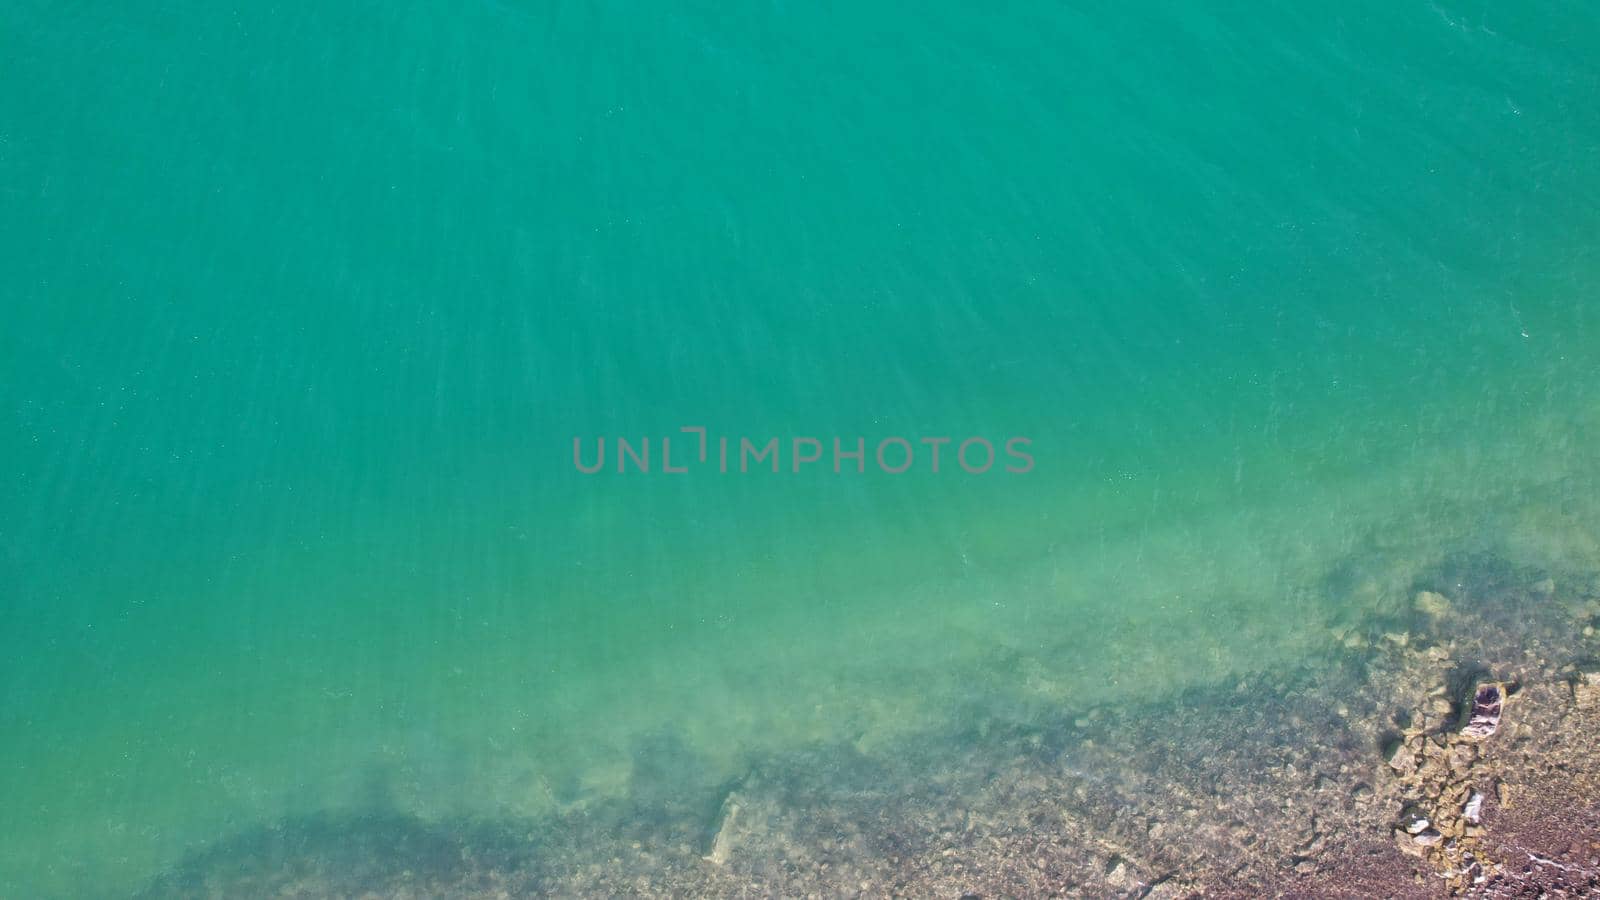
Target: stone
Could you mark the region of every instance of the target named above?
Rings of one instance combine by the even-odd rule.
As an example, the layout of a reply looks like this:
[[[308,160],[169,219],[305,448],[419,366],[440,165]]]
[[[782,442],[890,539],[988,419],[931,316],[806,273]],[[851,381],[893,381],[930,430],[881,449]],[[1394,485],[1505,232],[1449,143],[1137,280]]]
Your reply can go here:
[[[1408,776],[1416,771],[1418,764],[1417,757],[1404,741],[1395,738],[1385,749],[1385,760],[1388,766],[1401,776]]]
[[[1425,848],[1415,843],[1414,836],[1407,833],[1402,829],[1395,829],[1393,835],[1397,848],[1405,854],[1413,856],[1423,856]]]
[[[741,808],[738,792],[731,792],[725,799],[719,811],[709,848],[703,859],[716,865],[723,865],[727,862],[733,846],[733,835]]]
[[[1434,619],[1439,620],[1447,618],[1452,612],[1451,605],[1448,599],[1439,593],[1428,591],[1420,591],[1414,599],[1414,605],[1416,609]]]
[[[1429,829],[1415,835],[1411,838],[1414,845],[1425,848],[1439,845],[1443,840],[1443,835],[1435,830]]]
[[[1108,885],[1117,888],[1125,888],[1133,885],[1133,880],[1124,861],[1119,858],[1111,860],[1106,871],[1105,878]]]
[[[1578,673],[1577,679],[1573,684],[1573,692],[1575,701],[1580,708],[1587,708],[1600,707],[1600,670],[1586,670]]]
[[[1188,897],[1195,893],[1194,886],[1173,880],[1169,877],[1152,885],[1144,895],[1145,900],[1176,900],[1181,897]]]
[[[1480,792],[1474,791],[1463,808],[1463,818],[1466,823],[1475,826],[1481,823],[1482,807],[1486,797]]]
[[[1466,723],[1461,730],[1461,736],[1467,740],[1482,741],[1494,735],[1499,730],[1506,693],[1504,684],[1496,682],[1479,683],[1474,691]]]

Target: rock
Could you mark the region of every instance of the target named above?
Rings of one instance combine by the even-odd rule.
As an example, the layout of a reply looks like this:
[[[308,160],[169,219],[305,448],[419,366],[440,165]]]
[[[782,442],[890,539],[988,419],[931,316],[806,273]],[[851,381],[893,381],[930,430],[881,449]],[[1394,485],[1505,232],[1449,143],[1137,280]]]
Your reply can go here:
[[[1394,739],[1385,748],[1385,760],[1388,766],[1401,776],[1408,776],[1417,770],[1418,762],[1416,756],[1404,740]]]
[[[1448,599],[1442,595],[1431,591],[1421,591],[1415,596],[1414,603],[1417,610],[1436,620],[1443,620],[1451,614],[1451,605]]]
[[[1417,803],[1408,803],[1404,808],[1400,816],[1398,826],[1408,834],[1414,835],[1423,831],[1430,827],[1431,823],[1426,812]]]
[[[733,835],[741,807],[738,792],[732,792],[725,799],[719,811],[708,850],[703,859],[717,865],[725,865],[733,845]]]
[[[1108,865],[1105,875],[1106,881],[1109,886],[1117,888],[1124,888],[1129,887],[1133,884],[1133,880],[1124,861],[1119,858],[1114,858]]]
[[[1436,830],[1428,829],[1411,837],[1411,839],[1414,845],[1425,848],[1439,845],[1443,840],[1443,835]]]
[[[1463,808],[1463,819],[1470,825],[1476,826],[1481,823],[1482,807],[1486,797],[1480,792],[1474,791]]]
[[[1411,856],[1422,856],[1426,849],[1414,843],[1414,836],[1407,833],[1402,829],[1394,829],[1393,835],[1397,848],[1402,852]]]
[[[1543,596],[1549,596],[1555,593],[1556,587],[1554,580],[1550,578],[1545,578],[1532,585],[1530,589],[1533,593]]]
[[[1579,672],[1576,680],[1573,685],[1574,698],[1580,708],[1600,707],[1600,670],[1587,670]]]
[[[1467,723],[1461,730],[1461,736],[1467,740],[1480,741],[1485,740],[1496,733],[1500,724],[1505,696],[1505,686],[1501,683],[1495,682],[1479,683],[1474,691]]]
[[[1443,842],[1444,838],[1439,832],[1430,828],[1416,834],[1410,834],[1402,829],[1396,829],[1394,835],[1398,848],[1409,855],[1418,856],[1423,856],[1429,848],[1437,846]]]
[[[1187,883],[1174,880],[1169,875],[1153,884],[1144,895],[1145,900],[1176,900],[1181,897],[1188,897],[1197,893],[1195,886]]]

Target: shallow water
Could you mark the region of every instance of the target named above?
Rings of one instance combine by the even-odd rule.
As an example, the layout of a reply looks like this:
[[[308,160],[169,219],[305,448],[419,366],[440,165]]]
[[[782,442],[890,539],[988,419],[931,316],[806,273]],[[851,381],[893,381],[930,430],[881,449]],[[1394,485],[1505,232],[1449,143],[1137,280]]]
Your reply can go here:
[[[1518,11],[1461,3],[1374,4],[1321,12],[1245,4],[1207,13],[1027,5],[1001,17],[941,4],[905,14],[802,6],[552,9],[516,1],[253,11],[189,3],[72,11],[25,0],[0,13],[0,399],[9,421],[0,445],[0,886],[3,896],[121,893],[218,838],[291,815],[384,808],[422,817],[537,815],[629,795],[642,743],[670,733],[728,778],[753,754],[846,740],[868,755],[902,737],[1165,693],[1340,651],[1339,634],[1407,604],[1416,573],[1465,545],[1557,570],[1599,568],[1600,313],[1593,302],[1600,204],[1600,19],[1581,3]],[[829,461],[779,472],[578,473],[571,442],[673,437],[675,460],[693,444],[682,426],[753,439],[1030,438],[1032,472],[940,470],[833,472]]]

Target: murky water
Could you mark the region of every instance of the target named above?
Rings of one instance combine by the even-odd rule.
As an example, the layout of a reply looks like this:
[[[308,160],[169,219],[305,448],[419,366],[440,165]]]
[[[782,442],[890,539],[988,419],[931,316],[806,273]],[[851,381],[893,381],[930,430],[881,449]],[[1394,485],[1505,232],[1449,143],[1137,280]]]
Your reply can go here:
[[[1528,11],[1461,3],[1378,4],[1321,12],[1249,5],[1213,12],[1027,5],[1001,15],[942,5],[907,13],[799,5],[552,8],[517,1],[253,10],[192,3],[67,10],[25,0],[0,15],[0,461],[0,895],[120,893],[221,837],[288,816],[382,808],[420,817],[538,816],[635,791],[640,743],[669,733],[719,773],[736,775],[749,754],[845,740],[869,755],[897,738],[1173,691],[1326,653],[1353,624],[1407,602],[1414,573],[1462,545],[1551,566],[1599,568],[1600,315],[1594,302],[1600,190],[1600,21],[1579,3]],[[716,438],[779,439],[779,470],[719,471]],[[979,475],[952,463],[959,443],[975,436],[995,445],[997,465]],[[617,438],[654,449],[651,472],[616,472]],[[603,436],[613,457],[593,476],[573,466],[574,437],[590,459]],[[1031,471],[1005,472],[1011,437],[1026,437]],[[795,439],[816,438],[820,461],[794,468]],[[834,470],[833,439],[866,453]],[[950,438],[938,473],[924,439]]]

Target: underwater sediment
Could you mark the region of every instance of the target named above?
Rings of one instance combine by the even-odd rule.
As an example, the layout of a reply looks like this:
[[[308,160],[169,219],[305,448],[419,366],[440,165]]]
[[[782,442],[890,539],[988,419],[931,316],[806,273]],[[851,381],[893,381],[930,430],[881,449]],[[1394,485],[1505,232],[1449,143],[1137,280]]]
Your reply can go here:
[[[986,721],[966,710],[967,731],[909,737],[883,753],[832,742],[752,759],[742,778],[718,782],[688,743],[667,732],[639,742],[629,796],[581,806],[544,819],[429,822],[388,811],[294,819],[232,836],[182,862],[145,887],[143,897],[892,896],[940,897],[1587,896],[1600,889],[1600,668],[1600,577],[1538,571],[1479,554],[1449,559],[1420,580],[1410,605],[1329,634],[1329,644],[1362,651],[1193,689],[1145,704],[1085,705],[1028,723]],[[1498,691],[1492,726],[1485,729],[1484,684]]]

